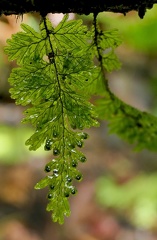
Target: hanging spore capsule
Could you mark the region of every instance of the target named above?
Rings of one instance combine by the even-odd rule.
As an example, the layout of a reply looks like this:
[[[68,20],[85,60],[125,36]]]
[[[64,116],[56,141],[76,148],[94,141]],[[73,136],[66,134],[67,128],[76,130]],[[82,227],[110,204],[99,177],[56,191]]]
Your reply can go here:
[[[53,152],[54,156],[56,156],[60,154],[60,151],[59,150],[55,148],[54,150],[53,148]]]

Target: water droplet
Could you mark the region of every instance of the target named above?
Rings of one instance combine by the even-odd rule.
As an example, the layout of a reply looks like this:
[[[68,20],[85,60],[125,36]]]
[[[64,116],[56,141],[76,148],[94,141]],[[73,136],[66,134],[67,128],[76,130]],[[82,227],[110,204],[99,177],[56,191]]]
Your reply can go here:
[[[77,189],[74,187],[72,187],[71,190],[71,194],[75,195],[77,193]]]
[[[84,132],[84,134],[83,132],[81,136],[83,139],[87,139],[88,138],[88,134]]]
[[[52,193],[49,193],[47,196],[48,199],[52,199],[53,196]]]
[[[75,147],[74,143],[69,143],[68,146],[72,149],[76,148]]]
[[[58,177],[59,176],[58,171],[59,173],[58,169],[54,169],[53,171],[53,175],[56,177]]]
[[[78,141],[80,142],[77,142],[77,146],[81,148],[83,146],[83,142],[82,141]]]
[[[86,160],[87,160],[85,156],[81,156],[80,159],[81,162],[86,162]]]
[[[53,172],[55,175],[57,173],[58,175],[58,169],[54,169]]]
[[[54,189],[54,185],[51,185],[49,186],[52,191]]]
[[[44,150],[47,151],[51,150],[52,146],[52,140],[50,138],[48,141],[47,139],[45,146],[44,145]]]
[[[67,182],[69,182],[69,184],[72,180],[72,178],[68,176],[66,178]]]
[[[75,179],[79,181],[82,180],[82,174],[77,174],[75,178]]]
[[[58,137],[58,135],[57,131],[54,130],[53,132],[53,136],[54,138]]]
[[[77,167],[78,164],[76,160],[72,160],[72,167]]]
[[[51,150],[51,146],[46,144],[44,147],[45,152],[46,151],[50,151]]]
[[[65,192],[64,195],[67,199],[69,196],[69,192]]]
[[[45,171],[48,172],[52,171],[51,170],[51,167],[48,165],[45,166]]]
[[[60,151],[58,149],[54,149],[53,152],[54,155],[56,156],[60,154]]]

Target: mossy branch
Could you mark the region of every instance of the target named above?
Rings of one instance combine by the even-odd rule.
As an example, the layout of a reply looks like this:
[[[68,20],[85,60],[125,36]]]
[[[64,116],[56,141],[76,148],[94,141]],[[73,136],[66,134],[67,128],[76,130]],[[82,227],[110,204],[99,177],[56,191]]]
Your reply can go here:
[[[76,0],[25,0],[1,0],[0,3],[0,13],[3,14],[7,15],[16,14],[24,14],[30,12],[39,12],[43,14],[43,15],[51,12],[52,13],[69,13],[71,12],[81,14],[87,14],[95,12],[102,12],[104,11],[117,12],[125,14],[130,11],[134,10],[139,12],[139,16],[142,18],[147,8],[152,8],[153,4],[157,3],[157,0],[109,0],[111,1],[99,0],[95,1],[93,0],[89,1],[83,0],[80,1]]]

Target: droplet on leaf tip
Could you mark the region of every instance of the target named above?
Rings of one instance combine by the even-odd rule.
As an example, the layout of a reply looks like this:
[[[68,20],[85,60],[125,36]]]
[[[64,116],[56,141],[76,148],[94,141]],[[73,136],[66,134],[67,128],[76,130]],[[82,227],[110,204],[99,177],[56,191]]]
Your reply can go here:
[[[71,190],[71,194],[75,195],[77,193],[77,189],[73,187]]]
[[[47,145],[45,145],[44,148],[45,151],[50,151],[51,149],[51,147]]]
[[[56,156],[60,154],[60,151],[58,149],[54,149],[53,152],[54,155]]]
[[[58,174],[59,170],[58,172],[58,169],[54,169],[53,172],[54,174]]]
[[[50,151],[52,147],[52,140],[50,139],[48,140],[47,140],[45,145],[44,148],[45,151]]]
[[[67,182],[69,182],[69,184],[72,180],[72,178],[68,177],[67,176],[67,180],[66,178]]]
[[[72,160],[72,167],[75,167],[73,168],[77,167],[78,164],[76,160]]]
[[[69,193],[67,192],[65,192],[64,195],[67,199],[69,197]]]
[[[81,142],[80,140],[78,143],[77,141],[77,146],[80,148],[82,148],[83,144],[82,140]]]
[[[51,167],[48,165],[45,166],[45,171],[48,172],[52,171],[51,170]]]
[[[73,143],[69,143],[68,146],[72,149],[76,148],[75,147],[75,144]]]
[[[82,174],[77,174],[79,175],[76,175],[75,179],[79,181],[82,180]]]
[[[47,196],[48,199],[51,199],[53,197],[52,193],[49,193]]]
[[[88,138],[88,134],[84,132],[83,134],[82,132],[82,137],[83,139],[87,139]]]
[[[55,131],[53,131],[53,136],[54,138],[58,137],[58,133]]]
[[[81,156],[80,159],[81,162],[86,162],[86,160],[87,160],[85,156]]]
[[[54,185],[51,185],[49,186],[52,191],[54,189]]]

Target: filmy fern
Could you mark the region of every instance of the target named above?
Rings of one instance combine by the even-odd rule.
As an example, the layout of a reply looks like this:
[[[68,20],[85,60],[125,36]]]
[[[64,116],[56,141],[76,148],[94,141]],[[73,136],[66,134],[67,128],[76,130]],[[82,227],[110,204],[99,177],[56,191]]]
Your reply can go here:
[[[45,166],[45,170],[48,175],[35,185],[35,189],[41,189],[48,186],[49,190],[47,197],[49,201],[47,206],[47,210],[52,212],[53,221],[64,222],[64,216],[70,216],[70,211],[68,197],[72,194],[76,194],[77,191],[73,184],[74,179],[79,181],[82,179],[82,175],[77,168],[78,162],[85,162],[86,158],[80,150],[88,136],[84,129],[99,125],[96,119],[98,115],[110,121],[110,129],[119,134],[124,138],[136,144],[141,148],[145,147],[156,148],[156,128],[153,122],[157,120],[153,117],[145,113],[140,112],[123,103],[111,93],[104,75],[105,71],[111,71],[120,67],[120,64],[114,52],[115,48],[121,43],[117,30],[113,30],[104,32],[98,28],[95,14],[92,29],[88,30],[86,26],[83,25],[81,20],[74,20],[68,21],[68,15],[65,15],[62,20],[56,28],[54,28],[48,18],[43,17],[40,24],[40,31],[38,32],[26,24],[21,24],[22,31],[13,35],[11,39],[7,41],[7,45],[5,51],[8,55],[10,60],[16,60],[19,66],[13,70],[10,76],[9,81],[12,87],[10,91],[12,98],[16,100],[16,103],[24,106],[28,105],[23,122],[32,124],[35,128],[35,132],[26,142],[30,150],[35,150],[44,144],[45,151],[52,150],[54,158]],[[89,101],[92,95],[98,95],[101,97],[94,107]],[[144,142],[145,134],[152,132],[148,140]],[[155,145],[150,145],[152,140]]]
[[[57,157],[51,160],[45,167],[45,171],[51,173],[35,185],[35,189],[40,189],[48,185],[49,187],[48,199],[50,200],[47,206],[48,211],[53,210],[53,220],[63,224],[64,216],[69,216],[70,212],[68,198],[70,194],[76,194],[76,190],[72,183],[73,178],[79,181],[83,178],[81,174],[76,168],[79,162],[85,162],[86,158],[83,153],[77,149],[83,147],[83,142],[88,136],[86,133],[79,131],[92,126],[97,126],[98,122],[95,119],[94,107],[88,100],[90,96],[87,90],[92,80],[92,73],[94,69],[91,52],[87,43],[88,38],[87,27],[83,25],[81,20],[73,21],[67,21],[67,14],[54,30],[50,21],[45,18],[41,21],[40,28],[40,33],[25,24],[20,25],[24,31],[13,35],[12,39],[8,41],[8,45],[5,50],[8,54],[10,60],[16,59],[20,67],[12,70],[9,81],[13,87],[10,91],[17,104],[26,105],[31,106],[25,112],[25,117],[23,122],[30,123],[35,127],[35,133],[26,141],[26,145],[29,145],[30,150],[35,150],[43,144],[46,151],[53,150],[53,155]]]

